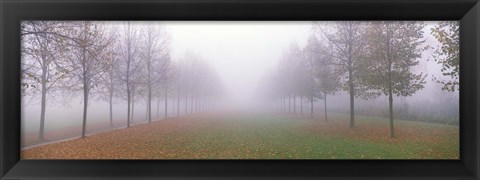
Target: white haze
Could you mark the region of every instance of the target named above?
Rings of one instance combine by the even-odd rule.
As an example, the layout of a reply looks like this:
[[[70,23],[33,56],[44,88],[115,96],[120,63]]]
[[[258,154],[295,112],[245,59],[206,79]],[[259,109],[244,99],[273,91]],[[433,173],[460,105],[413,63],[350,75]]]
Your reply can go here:
[[[224,22],[220,21],[210,22],[194,22],[182,21],[180,22],[164,22],[172,36],[172,57],[174,62],[180,58],[188,51],[192,51],[198,54],[210,64],[220,76],[226,93],[222,105],[229,105],[230,108],[257,109],[261,106],[273,105],[269,103],[261,104],[258,96],[259,81],[275,68],[280,59],[283,52],[294,42],[298,43],[300,47],[304,46],[311,31],[311,22],[307,21],[301,22]],[[79,93],[77,98],[67,100],[68,108],[61,102],[53,103],[47,102],[45,127],[47,131],[67,127],[80,126],[82,121],[82,101]],[[404,100],[412,105],[422,102],[436,102],[440,97],[451,96],[458,105],[458,92],[450,93],[439,90],[441,86],[430,81],[433,74],[439,78],[441,66],[431,60],[427,61],[432,55],[430,51],[424,53],[420,64],[416,68],[416,72],[425,72],[429,74],[425,88],[419,91],[413,97],[408,97]],[[39,95],[30,100],[32,97],[27,96],[22,99],[22,134],[33,134],[38,132],[40,111]],[[92,97],[88,109],[87,124],[104,123],[109,123],[108,103]],[[329,99],[329,107],[333,111],[342,112],[348,110],[348,97],[346,92],[339,92]],[[125,101],[117,97],[117,102],[114,106],[114,122],[125,122],[127,109]],[[145,100],[138,100],[135,105],[135,117],[134,122],[145,122]],[[427,24],[424,30],[427,44],[434,46],[439,44],[430,34],[430,29],[438,22],[426,22]],[[382,96],[372,101],[356,100],[356,109],[362,109],[362,105],[375,104],[386,104],[386,97]],[[159,117],[157,117],[157,99],[153,99],[152,116],[156,119],[163,119],[164,102],[160,101],[160,108]],[[323,101],[316,103],[315,110],[319,111],[323,105]],[[169,116],[174,116],[175,109],[169,108]],[[304,111],[308,112],[308,103],[304,103]],[[168,107],[174,107],[170,101]],[[396,98],[396,104],[401,98]]]
[[[311,22],[246,22],[217,21],[213,22],[165,22],[173,36],[173,51],[174,57],[179,57],[183,55],[185,51],[190,50],[198,53],[214,67],[219,74],[226,89],[228,94],[226,98],[233,104],[245,106],[251,106],[251,101],[255,96],[255,92],[259,80],[270,69],[276,65],[283,51],[288,48],[291,42],[295,41],[302,45],[305,43],[310,31],[311,26]]]

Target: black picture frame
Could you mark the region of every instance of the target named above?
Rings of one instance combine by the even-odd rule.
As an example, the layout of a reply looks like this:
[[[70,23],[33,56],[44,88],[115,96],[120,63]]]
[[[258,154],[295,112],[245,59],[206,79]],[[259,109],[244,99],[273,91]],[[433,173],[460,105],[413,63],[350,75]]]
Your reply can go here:
[[[171,178],[180,179],[386,179],[442,179],[469,180],[480,179],[479,114],[479,52],[480,48],[479,43],[480,5],[477,0],[299,0],[138,0],[0,0],[0,55],[0,179],[64,179],[68,178],[89,179],[153,179]],[[459,20],[461,33],[460,110],[460,160],[239,160],[197,160],[193,161],[183,160],[20,160],[20,20],[226,20],[253,20],[258,21],[271,20],[275,21],[282,20]]]

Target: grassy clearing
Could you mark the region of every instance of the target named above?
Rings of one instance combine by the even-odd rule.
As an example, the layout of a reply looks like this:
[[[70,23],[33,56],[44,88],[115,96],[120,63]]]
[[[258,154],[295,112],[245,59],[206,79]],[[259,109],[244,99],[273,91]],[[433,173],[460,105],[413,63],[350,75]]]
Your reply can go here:
[[[459,159],[459,131],[458,126],[453,126],[405,121],[396,121],[397,138],[389,138],[388,119],[357,116],[356,121],[356,127],[352,129],[348,127],[348,115],[338,114],[331,114],[328,123],[323,119],[310,119],[306,117],[287,115],[223,113],[224,114],[199,114],[159,121],[150,124],[140,125],[130,128],[95,134],[86,138],[67,141],[32,148],[22,151],[22,158],[27,159],[193,159]]]

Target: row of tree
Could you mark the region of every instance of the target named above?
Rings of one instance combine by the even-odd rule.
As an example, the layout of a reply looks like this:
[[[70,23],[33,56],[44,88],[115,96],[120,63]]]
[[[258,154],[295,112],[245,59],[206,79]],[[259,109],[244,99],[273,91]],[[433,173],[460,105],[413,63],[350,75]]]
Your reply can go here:
[[[110,126],[113,126],[113,104],[116,98],[127,102],[127,128],[132,123],[135,102],[141,99],[146,100],[146,115],[148,122],[152,122],[152,102],[154,97],[158,98],[157,109],[157,118],[159,104],[161,97],[165,102],[165,118],[167,114],[167,101],[169,97],[175,97],[177,104],[177,116],[180,116],[180,99],[185,98],[185,110],[188,114],[188,99],[191,99],[190,113],[195,112],[200,110],[207,104],[202,102],[207,100],[220,90],[220,82],[216,74],[211,69],[206,62],[193,53],[189,53],[178,63],[173,63],[171,56],[171,37],[164,25],[156,22],[118,22],[112,23],[104,22],[82,21],[22,21],[21,26],[22,50],[22,95],[36,97],[39,93],[41,105],[39,139],[44,140],[45,113],[47,102],[54,102],[56,97],[60,94],[67,99],[81,95],[83,100],[82,137],[86,136],[88,108],[89,101],[93,96],[109,102],[110,108]]]
[[[443,84],[443,89],[450,91],[458,90],[459,55],[458,22],[441,22],[430,31],[442,46],[438,48],[425,45],[424,30],[425,24],[421,22],[407,21],[379,21],[371,22],[346,21],[342,22],[315,22],[312,27],[312,32],[305,47],[299,47],[297,43],[292,43],[289,49],[284,54],[275,73],[272,77],[269,86],[277,92],[270,96],[278,101],[281,110],[296,113],[296,97],[300,98],[301,112],[303,109],[304,97],[310,102],[310,116],[313,117],[313,106],[315,101],[324,100],[324,114],[327,121],[327,96],[339,91],[348,91],[350,102],[350,128],[355,127],[355,98],[372,99],[385,94],[388,98],[389,116],[391,137],[395,137],[395,132],[393,118],[393,105],[394,97],[404,97],[411,96],[417,91],[423,88],[426,81],[427,74],[422,72],[418,73],[414,71],[414,67],[418,65],[424,51],[430,48],[437,48],[433,56],[435,61],[444,67],[440,70],[444,76],[449,76],[450,80],[443,80],[439,77],[435,77],[434,81]],[[290,105],[293,104],[293,111]]]

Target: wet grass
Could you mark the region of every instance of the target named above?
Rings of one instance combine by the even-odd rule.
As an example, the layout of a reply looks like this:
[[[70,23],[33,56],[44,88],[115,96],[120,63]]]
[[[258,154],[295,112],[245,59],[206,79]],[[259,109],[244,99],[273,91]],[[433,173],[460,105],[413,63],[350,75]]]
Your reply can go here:
[[[169,119],[125,129],[96,134],[83,139],[78,139],[32,148],[22,151],[22,157],[26,159],[459,159],[459,131],[458,126],[454,126],[406,121],[395,121],[397,138],[390,138],[388,119],[356,116],[356,128],[348,128],[349,116],[341,114],[331,114],[328,122],[321,118],[310,118],[298,115],[244,114],[238,113],[220,113],[218,114],[198,114],[185,117]]]

